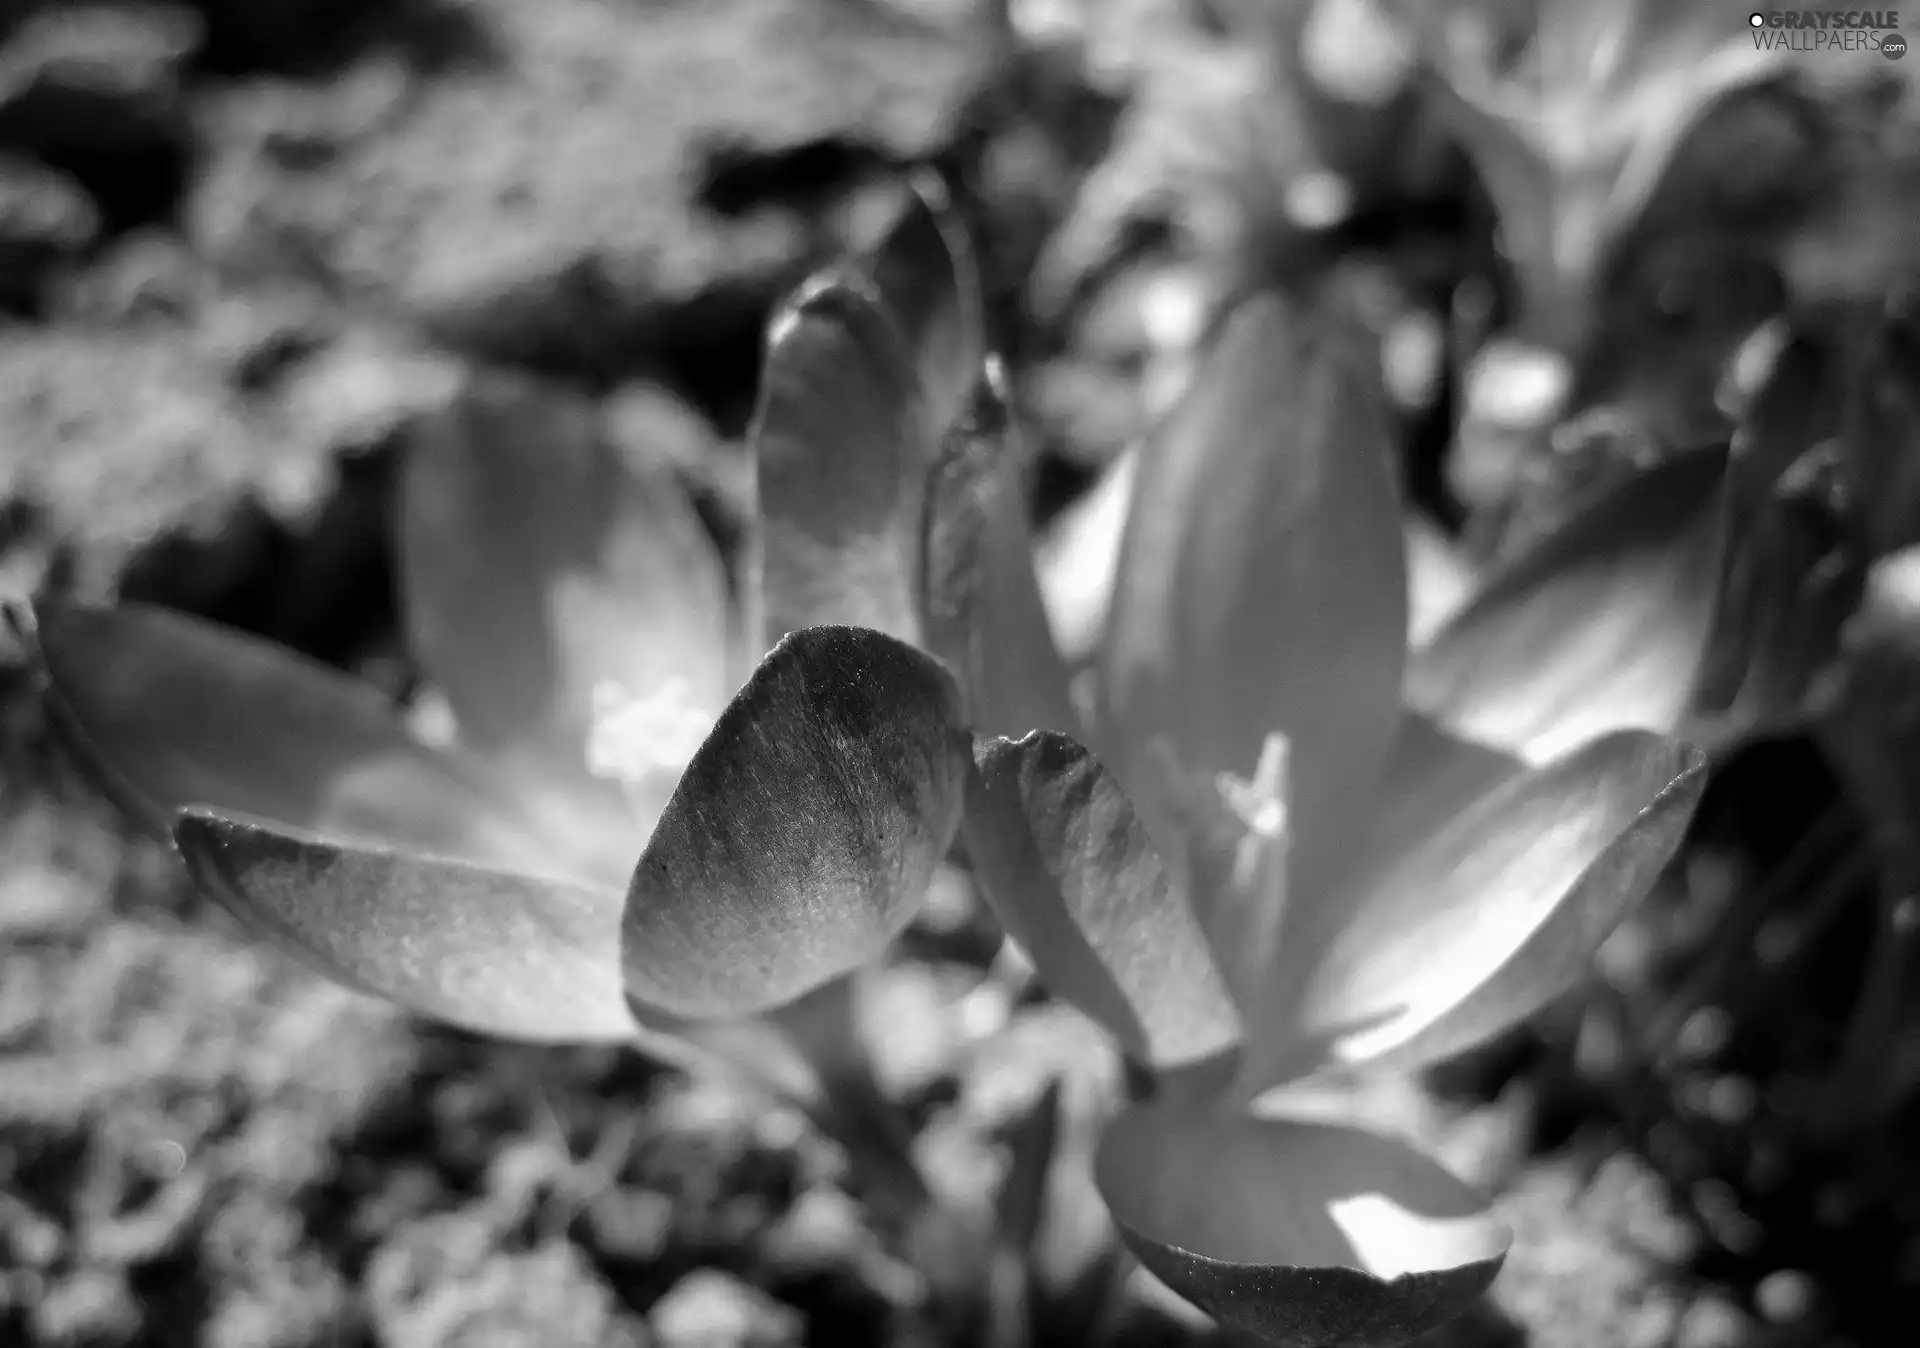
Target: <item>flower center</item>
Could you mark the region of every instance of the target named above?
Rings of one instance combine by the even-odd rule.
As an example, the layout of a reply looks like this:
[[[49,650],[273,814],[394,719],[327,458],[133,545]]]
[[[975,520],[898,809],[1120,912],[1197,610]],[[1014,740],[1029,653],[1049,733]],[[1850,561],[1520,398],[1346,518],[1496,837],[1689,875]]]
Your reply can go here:
[[[618,681],[602,680],[593,687],[592,716],[585,743],[586,767],[593,776],[617,781],[630,788],[645,785],[665,770],[679,774],[713,729],[714,716],[695,701],[688,680],[676,675],[645,697],[636,698]]]
[[[1288,821],[1287,793],[1288,789],[1289,743],[1284,735],[1276,732],[1266,735],[1252,778],[1243,778],[1229,772],[1218,773],[1214,782],[1220,798],[1245,831],[1235,846],[1233,876],[1237,888],[1252,888],[1268,849],[1285,838]]]

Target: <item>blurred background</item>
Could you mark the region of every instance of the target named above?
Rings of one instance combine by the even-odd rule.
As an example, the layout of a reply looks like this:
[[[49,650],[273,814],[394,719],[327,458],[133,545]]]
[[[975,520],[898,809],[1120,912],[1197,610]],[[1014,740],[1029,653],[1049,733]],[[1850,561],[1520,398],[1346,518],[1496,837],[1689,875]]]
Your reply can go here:
[[[417,675],[395,632],[391,483],[410,431],[474,369],[512,368],[591,408],[622,452],[680,473],[722,534],[738,503],[766,315],[807,271],[885,228],[903,169],[939,168],[975,233],[994,326],[1027,427],[1031,496],[1068,644],[1098,597],[1068,551],[1126,449],[1183,388],[1192,355],[1234,296],[1273,285],[1343,311],[1377,341],[1416,513],[1416,583],[1446,588],[1596,478],[1669,450],[1736,437],[1755,461],[1754,558],[1740,588],[1749,696],[1792,711],[1745,735],[1722,762],[1684,855],[1584,992],[1527,1031],[1368,1104],[1500,1193],[1519,1240],[1489,1303],[1434,1343],[1642,1348],[1911,1344],[1920,1317],[1920,1004],[1914,986],[1920,597],[1905,550],[1920,540],[1920,329],[1920,110],[1894,29],[1823,46],[1720,0],[881,0],[0,0],[0,593],[154,600],[269,636],[405,695]],[[238,1348],[1196,1342],[1210,1331],[1149,1296],[1114,1297],[1096,1276],[1104,1220],[1076,1168],[1075,1078],[1098,1036],[1037,997],[986,1045],[956,1022],[996,944],[957,900],[883,977],[879,1064],[931,1170],[992,1182],[1035,1099],[1060,1078],[1065,1118],[1024,1329],[952,1309],[937,1253],[913,1255],[843,1183],[845,1158],[787,1111],[621,1054],[490,1045],[319,983],[246,937],[89,792],[50,743],[17,650],[0,647],[0,1344]]]

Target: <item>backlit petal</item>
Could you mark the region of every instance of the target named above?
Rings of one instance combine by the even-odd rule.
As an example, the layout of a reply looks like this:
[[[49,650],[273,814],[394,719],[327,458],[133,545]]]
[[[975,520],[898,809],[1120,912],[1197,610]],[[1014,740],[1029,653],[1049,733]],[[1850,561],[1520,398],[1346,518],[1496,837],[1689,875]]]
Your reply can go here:
[[[1227,1325],[1296,1347],[1397,1345],[1463,1312],[1489,1287],[1504,1259],[1511,1235],[1491,1214],[1486,1200],[1434,1162],[1396,1141],[1340,1126],[1249,1117],[1152,1104],[1130,1108],[1108,1126],[1095,1159],[1099,1187],[1130,1249],[1166,1285]]]
[[[476,376],[452,405],[423,425],[409,447],[401,496],[400,555],[404,617],[413,649],[452,704],[464,741],[500,754],[527,755],[560,772],[582,774],[597,701],[611,695],[672,704],[709,723],[730,693],[728,595],[719,556],[681,487],[664,468],[645,472],[621,460],[604,437],[591,402],[513,375]]]
[[[1561,525],[1492,571],[1474,596],[1409,663],[1407,699],[1454,731],[1544,763],[1603,732],[1624,727],[1672,732],[1689,710],[1706,656],[1721,575],[1726,455],[1721,449],[1687,452],[1598,492]]]
[[[1235,313],[1188,395],[1142,451],[1109,619],[1103,656],[1104,717],[1093,742],[1144,805],[1167,786],[1154,764],[1177,761],[1184,781],[1207,783],[1223,773],[1250,780],[1275,734],[1286,741],[1290,874],[1309,889],[1340,864],[1392,747],[1400,696],[1408,619],[1405,544],[1376,360],[1361,359],[1328,316],[1290,313],[1277,299],[1261,296]],[[1229,908],[1206,919],[1217,946],[1236,947],[1240,918],[1265,927],[1273,914]]]
[[[1050,626],[1058,649],[1075,664],[1093,655],[1101,644],[1111,603],[1123,532],[1132,505],[1139,450],[1131,448],[1114,460],[1090,489],[1066,508],[1050,523],[1036,546],[1036,568]]]
[[[30,622],[9,610],[37,661],[51,720],[115,799],[149,834],[169,838],[177,811],[192,805],[263,818],[300,830],[501,865],[559,865],[552,840],[527,812],[491,784],[478,764],[460,753],[427,746],[408,734],[376,689],[278,645],[174,611],[136,604],[105,610],[41,600]]]
[[[1406,527],[1409,580],[1409,645],[1424,644],[1469,598],[1474,588],[1474,568],[1460,547],[1431,520],[1418,516],[1411,518]]]
[[[1301,980],[1276,988],[1246,1061],[1243,1084],[1251,1095],[1326,1065],[1409,1068],[1464,1050],[1526,1018],[1584,978],[1597,948],[1648,891],[1680,844],[1705,783],[1705,759],[1697,750],[1642,731],[1619,731],[1549,765],[1509,775],[1468,766],[1458,769],[1462,787],[1480,774],[1492,783],[1461,802],[1453,817],[1412,846],[1403,838],[1375,840],[1350,888],[1333,907],[1344,921]]]

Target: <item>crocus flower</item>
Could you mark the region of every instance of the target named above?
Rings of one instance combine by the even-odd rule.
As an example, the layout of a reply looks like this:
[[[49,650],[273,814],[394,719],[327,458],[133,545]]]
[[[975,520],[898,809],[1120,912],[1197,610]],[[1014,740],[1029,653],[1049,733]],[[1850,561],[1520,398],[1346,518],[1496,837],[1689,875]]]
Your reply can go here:
[[[753,1016],[804,1003],[876,956],[909,922],[955,837],[970,763],[951,678],[918,648],[912,589],[921,471],[937,440],[932,428],[959,397],[978,318],[945,302],[962,288],[914,283],[926,256],[954,265],[925,203],[916,204],[866,267],[829,272],[806,285],[774,316],[753,435],[756,515],[731,569],[673,479],[620,462],[588,407],[497,375],[476,378],[409,446],[399,512],[401,602],[410,646],[453,709],[458,740],[436,745],[415,735],[374,688],[257,638],[161,608],[90,608],[49,599],[8,613],[37,660],[49,715],[134,819],[174,844],[195,879],[247,923],[330,978],[472,1031],[530,1041],[643,1040],[677,1058],[693,1043],[745,1051]],[[763,1056],[753,1065],[778,1077],[793,1065]]]
[[[1736,595],[1752,544],[1740,527],[1779,471],[1771,445],[1778,419],[1769,407],[1733,443],[1676,451],[1645,466],[1621,465],[1475,569],[1436,528],[1415,516],[1406,523],[1407,702],[1457,734],[1533,759],[1546,758],[1605,729],[1640,728],[1669,733],[1695,725],[1700,712],[1724,713],[1735,686],[1752,672]],[[1112,608],[1123,537],[1143,498],[1134,485],[1142,446],[1135,446],[1035,547],[1049,630],[1071,665],[1094,662]],[[1777,715],[1786,696],[1742,696],[1743,708],[1721,729],[1733,731]]]
[[[1464,1309],[1495,1277],[1509,1240],[1484,1198],[1412,1147],[1345,1125],[1254,1112],[1279,1087],[1337,1074],[1418,1068],[1511,1026],[1576,984],[1601,940],[1645,893],[1678,845],[1703,786],[1703,756],[1651,730],[1583,727],[1553,682],[1532,690],[1514,684],[1544,653],[1542,609],[1481,597],[1457,619],[1467,624],[1432,698],[1467,728],[1497,732],[1478,744],[1401,705],[1408,622],[1402,516],[1369,362],[1342,350],[1325,325],[1260,297],[1232,316],[1191,390],[1141,452],[1091,695],[1075,695],[1049,634],[1010,477],[1010,419],[992,378],[953,437],[927,498],[926,637],[957,671],[978,740],[962,835],[984,895],[1052,990],[1100,1022],[1155,1085],[1107,1122],[1095,1161],[1097,1183],[1126,1243],[1160,1280],[1220,1320],[1280,1342],[1366,1344],[1404,1340]],[[1510,723],[1493,715],[1507,690],[1542,716]]]

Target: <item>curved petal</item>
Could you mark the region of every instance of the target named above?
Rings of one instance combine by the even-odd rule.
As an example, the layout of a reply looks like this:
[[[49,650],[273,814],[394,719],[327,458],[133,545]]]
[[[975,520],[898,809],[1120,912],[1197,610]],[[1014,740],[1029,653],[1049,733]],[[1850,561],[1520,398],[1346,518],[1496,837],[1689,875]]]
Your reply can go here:
[[[1608,730],[1635,728],[1671,732],[1688,710],[1706,657],[1721,576],[1719,557],[1725,525],[1725,451],[1690,451],[1599,491],[1562,524],[1494,570],[1474,596],[1409,663],[1408,701],[1461,733],[1543,763]]]
[[[878,632],[822,626],[791,633],[763,660],[689,764],[633,875],[621,930],[628,991],[641,1005],[693,1019],[747,1015],[789,1002],[876,957],[910,922],[959,827],[971,754],[952,681],[933,659]]]
[[[301,960],[337,981],[479,1033],[532,1041],[619,1040],[633,1036],[617,965],[620,893],[451,861],[335,842],[253,820],[193,808],[179,817],[173,840],[193,877],[239,917]]]
[[[1340,1126],[1227,1115],[1152,1103],[1127,1109],[1108,1126],[1094,1162],[1101,1191],[1129,1248],[1163,1283],[1224,1323],[1284,1345],[1397,1345],[1462,1313],[1490,1286],[1505,1257],[1511,1235],[1490,1213],[1485,1199],[1437,1164],[1398,1142]]]
[[[8,609],[37,665],[51,720],[117,803],[151,835],[170,838],[176,812],[193,805],[269,819],[296,829],[501,865],[562,864],[554,838],[526,810],[493,787],[478,765],[460,753],[428,746],[410,736],[375,689],[278,645],[177,612],[138,604],[99,609],[43,600],[34,606],[32,623]]]
[[[1528,772],[1527,764],[1513,755],[1452,734],[1430,718],[1414,711],[1402,715],[1399,733],[1371,825],[1374,843],[1370,851],[1397,856],[1423,845],[1460,814],[1463,808],[1504,782]]]
[[[731,691],[728,599],[720,558],[681,487],[662,469],[646,476],[616,456],[587,401],[512,375],[474,377],[450,406],[423,424],[409,446],[401,488],[399,544],[403,616],[413,648],[452,704],[463,740],[485,750],[530,758],[565,774],[582,775],[597,706],[609,693],[632,702],[661,701],[710,724]]]
[[[971,727],[983,735],[1017,737],[1033,730],[1079,731],[1079,719],[1069,695],[1067,670],[1055,647],[1035,579],[1032,543],[1011,447],[1012,429],[997,361],[975,390],[967,415],[952,432],[928,483],[922,534],[920,609],[926,647],[958,671]]]
[[[756,462],[759,522],[756,544],[757,600],[763,611],[756,626],[766,646],[792,631],[815,625],[842,624],[871,628],[909,641],[917,638],[912,579],[916,559],[921,479],[933,451],[918,374],[881,299],[869,284],[842,270],[812,279],[787,301],[770,323],[759,398],[750,437]]]
[[[928,428],[935,444],[961,414],[977,381],[986,352],[984,305],[974,250],[942,179],[926,169],[909,177],[910,201],[866,263],[888,312],[904,336],[913,355],[925,401]]]
[[[984,895],[1011,936],[1027,950],[1047,987],[1104,1025],[1137,1061],[1156,1069],[1186,1065],[1233,1047],[1240,1035],[1239,1019],[1201,929],[1116,780],[1081,746],[1066,736],[1037,730],[1020,740],[981,741],[976,748],[977,771],[970,783],[963,832]]]
[[[1602,942],[1646,894],[1683,839],[1706,780],[1706,760],[1697,750],[1642,731],[1618,731],[1550,765],[1500,777],[1416,845],[1381,838],[1369,852],[1378,859],[1354,880],[1339,907],[1345,918],[1302,981],[1274,992],[1262,1037],[1248,1051],[1242,1082],[1250,1096],[1324,1066],[1406,1069],[1461,1051],[1515,1024],[1576,985]]]
[[[1391,747],[1400,695],[1408,619],[1405,544],[1376,363],[1354,357],[1328,317],[1292,314],[1274,297],[1250,300],[1232,317],[1194,386],[1142,452],[1133,499],[1151,505],[1128,518],[1102,658],[1103,726],[1094,741],[1138,795],[1155,775],[1141,763],[1152,740],[1164,737],[1184,769],[1203,781],[1224,773],[1251,778],[1271,736],[1285,737],[1292,781],[1286,802],[1294,844],[1291,871],[1307,885],[1338,861],[1352,819],[1362,816]]]

